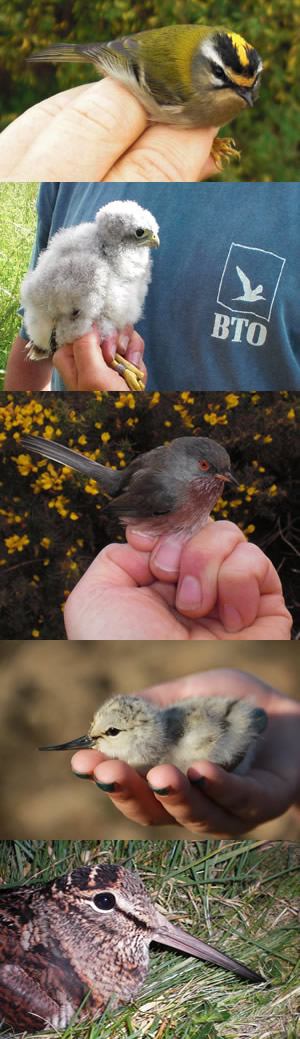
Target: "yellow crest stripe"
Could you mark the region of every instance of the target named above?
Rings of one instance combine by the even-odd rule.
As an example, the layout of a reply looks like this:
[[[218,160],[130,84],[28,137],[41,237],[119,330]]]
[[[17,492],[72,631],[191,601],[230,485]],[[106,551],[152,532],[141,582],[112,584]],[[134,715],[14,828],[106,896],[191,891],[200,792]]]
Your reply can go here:
[[[248,58],[247,51],[251,49],[247,43],[238,33],[232,32],[228,32],[228,35],[230,38],[234,47],[236,48],[240,62],[242,66],[248,66]]]

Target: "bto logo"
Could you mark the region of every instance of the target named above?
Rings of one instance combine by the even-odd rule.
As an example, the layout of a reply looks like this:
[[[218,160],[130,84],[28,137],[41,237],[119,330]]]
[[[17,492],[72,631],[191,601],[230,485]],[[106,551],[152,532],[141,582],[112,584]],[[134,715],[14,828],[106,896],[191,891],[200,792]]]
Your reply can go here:
[[[230,247],[221,278],[216,302],[230,313],[216,312],[212,337],[222,340],[229,339],[233,342],[247,342],[251,345],[262,346],[266,340],[268,325],[284,265],[285,259],[272,252],[233,243]]]

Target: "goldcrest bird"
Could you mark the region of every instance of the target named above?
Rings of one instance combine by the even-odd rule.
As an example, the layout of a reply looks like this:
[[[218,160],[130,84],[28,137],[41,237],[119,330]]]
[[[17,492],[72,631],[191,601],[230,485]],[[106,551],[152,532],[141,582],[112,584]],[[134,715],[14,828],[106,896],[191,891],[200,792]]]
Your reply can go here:
[[[128,323],[135,323],[141,316],[147,291],[151,279],[152,259],[149,248],[159,246],[158,225],[154,216],[134,201],[115,200],[102,207],[96,215],[95,221],[60,230],[54,234],[47,247],[40,255],[35,269],[27,272],[21,288],[25,325],[30,338],[27,348],[30,360],[40,360],[50,356],[64,343],[72,342],[90,330],[93,322],[98,326],[102,340],[115,331],[119,331]],[[121,356],[114,366],[122,365],[121,375],[126,371],[126,360]],[[144,385],[137,385],[129,378],[129,387],[140,390]],[[143,373],[135,368],[132,374],[137,372],[142,383]]]
[[[184,774],[193,761],[206,759],[230,770],[239,768],[239,772],[247,771],[255,755],[258,738],[265,729],[267,718],[265,711],[245,699],[237,700],[226,698],[189,698],[160,709],[152,703],[137,696],[117,695],[102,704],[95,714],[87,734],[65,744],[38,748],[42,750],[69,750],[89,748],[98,750],[109,758],[116,758],[126,762],[144,777],[154,765],[166,763],[176,765]]]
[[[121,82],[143,105],[151,121],[174,124],[184,127],[206,126],[222,126],[228,123],[248,105],[252,107],[258,96],[263,66],[257,51],[236,32],[220,27],[193,24],[169,26],[145,31],[106,43],[75,44],[63,43],[54,45],[31,56],[30,61],[58,62],[62,61],[91,62],[101,76],[109,75]],[[214,143],[212,153],[217,162],[234,154],[234,143],[227,139],[217,139]]]
[[[104,509],[111,515],[116,515],[122,525],[134,522],[135,526],[150,535],[175,534],[184,541],[206,524],[211,510],[223,492],[224,482],[237,483],[230,470],[230,458],[225,448],[213,440],[205,437],[186,437],[175,439],[168,445],[157,447],[138,457],[122,470],[113,470],[68,448],[39,436],[28,435],[22,438],[21,447],[75,469],[96,480],[113,499]]]
[[[111,1008],[133,1001],[147,977],[149,962],[149,946],[152,940],[222,967],[251,982],[260,983],[265,980],[261,975],[171,923],[154,905],[138,874],[129,871],[118,863],[80,867],[44,885],[0,890],[0,1016],[18,1030],[41,1031],[45,1026],[63,1030],[69,1025],[75,1013],[79,1011],[76,1021],[100,1017],[109,1001]]]

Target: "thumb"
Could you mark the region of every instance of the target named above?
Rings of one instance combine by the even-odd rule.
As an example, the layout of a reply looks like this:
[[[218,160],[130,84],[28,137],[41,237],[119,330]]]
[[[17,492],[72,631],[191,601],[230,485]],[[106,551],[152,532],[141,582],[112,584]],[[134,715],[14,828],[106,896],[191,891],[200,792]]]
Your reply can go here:
[[[68,389],[87,390],[111,390],[120,391],[124,390],[124,380],[115,372],[110,369],[104,360],[100,344],[100,333],[94,324],[90,331],[70,344],[65,344],[54,354],[53,363]]]

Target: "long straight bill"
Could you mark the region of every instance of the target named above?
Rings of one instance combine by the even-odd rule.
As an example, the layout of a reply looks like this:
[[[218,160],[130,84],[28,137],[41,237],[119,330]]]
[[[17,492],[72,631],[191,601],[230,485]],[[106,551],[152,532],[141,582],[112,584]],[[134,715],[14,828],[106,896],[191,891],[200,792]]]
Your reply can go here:
[[[253,971],[245,965],[231,958],[220,951],[216,950],[212,946],[172,925],[162,917],[162,926],[154,934],[153,939],[161,943],[175,948],[198,958],[218,965],[252,982],[259,983],[266,981],[261,975]]]

